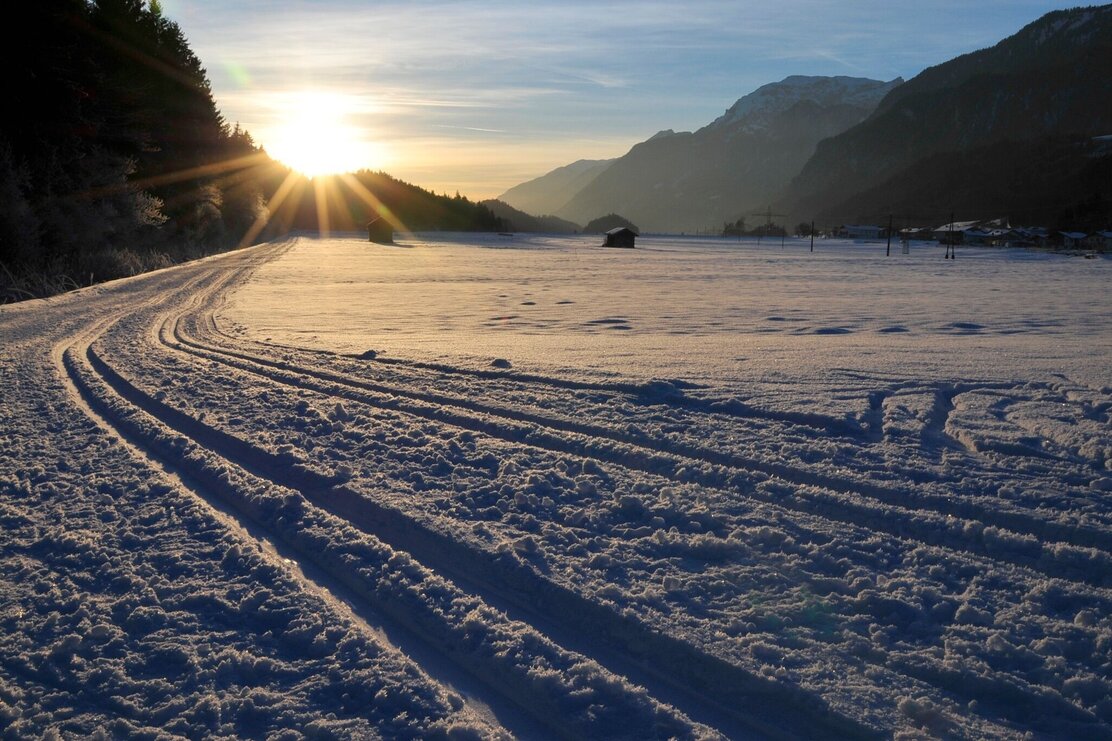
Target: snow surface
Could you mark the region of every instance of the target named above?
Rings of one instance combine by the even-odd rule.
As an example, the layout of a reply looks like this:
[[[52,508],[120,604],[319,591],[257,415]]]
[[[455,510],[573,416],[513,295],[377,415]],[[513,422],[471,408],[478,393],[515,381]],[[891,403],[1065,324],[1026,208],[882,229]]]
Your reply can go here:
[[[896,736],[1105,738],[1112,735],[1112,324],[1106,304],[1112,262],[1021,251],[959,249],[953,262],[928,243],[884,257],[885,245],[826,240],[753,243],[641,236],[636,250],[601,250],[598,237],[507,237],[436,234],[382,246],[351,239],[302,239],[259,247],[51,299],[0,309],[4,420],[0,433],[0,715],[10,735],[144,733],[315,736],[826,737]]]

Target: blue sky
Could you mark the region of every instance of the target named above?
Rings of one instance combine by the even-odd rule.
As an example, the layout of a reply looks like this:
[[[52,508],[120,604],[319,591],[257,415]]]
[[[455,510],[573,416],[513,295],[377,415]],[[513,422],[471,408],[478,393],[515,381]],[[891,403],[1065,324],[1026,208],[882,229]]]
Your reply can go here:
[[[762,85],[793,74],[862,76],[886,80],[912,77],[926,67],[993,44],[1047,12],[1078,3],[1025,0],[891,0],[885,1],[775,0],[771,2],[539,1],[416,2],[163,0],[165,14],[179,23],[208,71],[219,107],[230,122],[238,121],[274,154],[287,159],[381,169],[428,188],[483,198],[576,159],[614,157],[661,129],[692,130],[712,121],[738,98]],[[304,151],[311,138],[317,148]]]

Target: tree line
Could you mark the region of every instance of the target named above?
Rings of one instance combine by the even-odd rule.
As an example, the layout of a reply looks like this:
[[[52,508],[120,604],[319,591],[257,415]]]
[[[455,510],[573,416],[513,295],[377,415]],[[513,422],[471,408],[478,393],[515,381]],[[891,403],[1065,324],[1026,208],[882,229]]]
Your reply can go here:
[[[29,298],[160,267],[281,234],[284,229],[319,229],[314,194],[307,180],[271,159],[238,124],[230,125],[217,108],[206,72],[178,25],[166,17],[158,0],[40,0],[22,6],[0,32],[7,55],[5,112],[0,125],[0,302]],[[330,222],[358,226],[375,213],[369,203],[380,202],[404,217],[409,228],[498,229],[501,222],[487,209],[460,197],[437,196],[379,173],[360,172],[355,176],[373,196],[348,194]]]
[[[131,274],[236,243],[261,214],[267,179],[280,176],[279,168],[262,154],[245,131],[227,124],[217,110],[206,74],[178,26],[164,16],[158,1],[126,0],[41,0],[20,7],[22,19],[5,24],[6,48],[20,50],[7,65],[8,98],[0,128],[0,276],[9,299],[48,293],[59,288]]]
[[[274,207],[274,231],[293,230],[323,233],[363,232],[369,220],[382,216],[393,224],[396,231],[504,231],[509,228],[509,222],[495,214],[487,205],[473,202],[458,193],[453,196],[437,194],[379,171],[361,169],[355,172],[339,175],[297,180],[293,185],[286,203]]]

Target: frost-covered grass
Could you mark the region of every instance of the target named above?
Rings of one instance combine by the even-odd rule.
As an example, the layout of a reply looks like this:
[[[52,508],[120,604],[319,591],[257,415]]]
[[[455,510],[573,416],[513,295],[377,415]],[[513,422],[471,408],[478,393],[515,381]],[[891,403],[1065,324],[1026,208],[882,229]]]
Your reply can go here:
[[[288,575],[254,538],[261,532],[347,586],[365,607],[412,626],[427,646],[478,679],[464,695],[514,702],[547,730],[582,736],[796,735],[1106,736],[1112,733],[1112,430],[1112,329],[1105,304],[1109,262],[1021,252],[960,250],[954,263],[926,244],[884,260],[884,246],[829,242],[749,245],[702,239],[642,239],[635,251],[597,249],[594,238],[438,238],[390,247],[327,239],[271,246],[0,313],[14,402],[0,455],[10,607],[1,616],[13,629],[0,649],[0,700],[29,734],[48,728],[129,732],[146,725],[250,735],[320,720],[341,734],[493,734],[497,718],[476,716],[457,694],[314,596],[313,584]],[[283,668],[264,677],[220,674],[221,642]],[[143,669],[183,642],[192,674],[153,681]],[[241,725],[242,684],[283,696]],[[115,665],[119,682],[90,698],[81,671]],[[151,632],[131,635],[130,614],[156,606],[169,616]],[[354,675],[378,689],[362,705],[330,684]],[[126,635],[109,656],[97,653],[92,628]],[[150,479],[154,460],[172,465],[193,483]],[[35,597],[62,578],[79,600]],[[207,727],[190,708],[203,700],[222,709]],[[215,599],[245,621],[239,632],[210,606]],[[265,626],[272,599],[288,621]],[[85,554],[35,566],[39,554]],[[154,698],[121,710],[117,696]],[[97,570],[125,576],[97,582]],[[184,595],[214,595],[203,606]]]

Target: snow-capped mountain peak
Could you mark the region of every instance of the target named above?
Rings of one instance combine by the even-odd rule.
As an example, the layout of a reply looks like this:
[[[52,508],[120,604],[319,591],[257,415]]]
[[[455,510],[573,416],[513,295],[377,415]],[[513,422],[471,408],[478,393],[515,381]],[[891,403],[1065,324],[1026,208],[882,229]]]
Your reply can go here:
[[[764,130],[774,117],[786,111],[799,102],[808,100],[824,107],[843,104],[872,108],[892,89],[903,82],[901,77],[886,83],[876,80],[843,76],[831,77],[793,75],[779,82],[767,84],[741,98],[722,115],[710,124],[708,128],[737,127],[750,132]]]

